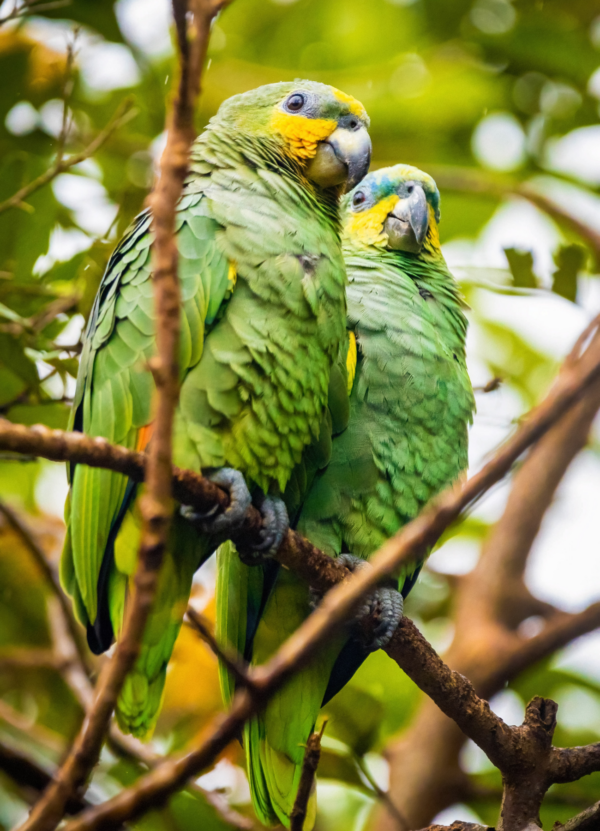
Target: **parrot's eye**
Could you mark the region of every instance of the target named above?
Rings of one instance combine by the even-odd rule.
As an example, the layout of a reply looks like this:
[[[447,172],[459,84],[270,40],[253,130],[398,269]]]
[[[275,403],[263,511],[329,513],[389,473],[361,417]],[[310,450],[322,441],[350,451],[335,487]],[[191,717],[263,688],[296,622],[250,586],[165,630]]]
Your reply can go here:
[[[285,105],[289,112],[298,112],[304,107],[305,101],[305,96],[299,93],[295,93],[290,96],[287,100]]]
[[[359,120],[357,119],[352,119],[348,122],[348,126],[350,130],[356,130],[361,126]]]
[[[365,203],[366,199],[365,193],[361,191],[357,191],[354,195],[352,201],[353,207],[359,207]]]

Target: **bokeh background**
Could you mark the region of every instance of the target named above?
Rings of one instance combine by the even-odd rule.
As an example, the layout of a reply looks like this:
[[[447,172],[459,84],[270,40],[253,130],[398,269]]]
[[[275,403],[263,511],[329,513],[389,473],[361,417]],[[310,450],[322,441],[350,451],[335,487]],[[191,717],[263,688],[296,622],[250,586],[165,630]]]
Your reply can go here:
[[[476,388],[501,378],[497,390],[477,393],[478,412],[471,433],[470,470],[476,470],[521,417],[548,390],[560,362],[586,324],[600,309],[600,268],[581,237],[521,196],[524,184],[600,233],[600,18],[597,4],[584,0],[237,0],[214,25],[197,124],[199,131],[226,97],[267,82],[306,77],[331,83],[361,99],[371,116],[375,167],[402,161],[422,167],[436,177],[442,193],[442,240],[446,256],[470,306],[469,367]],[[125,98],[136,113],[98,152],[28,198],[25,206],[0,213],[0,415],[17,422],[65,428],[76,377],[79,339],[111,248],[145,201],[164,142],[165,101],[175,72],[167,0],[63,0],[0,27],[0,202],[52,166],[61,129],[65,88],[70,97],[66,155],[79,152],[104,128]],[[0,743],[22,749],[50,771],[77,730],[83,714],[59,655],[64,635],[51,593],[26,548],[0,517]],[[363,831],[376,798],[373,782],[385,790],[388,772],[382,753],[388,741],[409,725],[419,704],[419,691],[383,653],[376,654],[331,704],[320,777],[318,830]],[[578,610],[600,596],[598,509],[600,494],[600,446],[595,439],[575,462],[559,490],[531,556],[527,577],[532,592],[569,611]],[[560,702],[558,744],[582,744],[600,739],[600,636],[592,633],[534,669],[494,698],[491,706],[510,723],[521,722],[525,700],[534,691]],[[501,514],[508,488],[507,482],[488,495],[452,538],[434,553],[405,610],[439,651],[451,643],[453,577],[471,569],[490,524]],[[163,712],[151,746],[158,753],[179,750],[198,737],[220,704],[214,657],[190,630],[183,628],[169,673]],[[0,498],[26,516],[54,563],[58,560],[63,532],[62,513],[67,487],[64,466],[43,461],[12,459],[0,453]],[[466,743],[460,763],[487,796],[449,807],[437,819],[496,820],[500,777],[474,745]],[[201,795],[183,794],[135,825],[153,831],[230,828]],[[242,753],[234,746],[199,783],[251,817]],[[107,798],[140,774],[136,765],[105,749],[88,795],[92,802]],[[564,819],[598,798],[599,776],[559,789],[544,820]],[[0,828],[7,829],[25,816],[32,794],[0,771]],[[215,574],[210,562],[198,576],[193,603],[211,617]],[[71,84],[65,85],[66,49],[75,37],[76,55]],[[0,18],[9,17],[15,2],[4,0]]]

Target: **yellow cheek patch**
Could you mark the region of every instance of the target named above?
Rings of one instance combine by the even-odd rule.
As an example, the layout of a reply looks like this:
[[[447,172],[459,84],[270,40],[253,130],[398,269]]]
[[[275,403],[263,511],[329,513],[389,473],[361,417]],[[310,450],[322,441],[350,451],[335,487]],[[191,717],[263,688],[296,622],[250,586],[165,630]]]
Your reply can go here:
[[[348,332],[349,342],[349,346],[346,365],[347,369],[348,385],[348,394],[351,393],[355,377],[357,362],[357,351],[356,338],[354,332],[350,331]]]
[[[366,245],[379,245],[387,243],[387,237],[384,232],[384,224],[387,217],[400,199],[396,194],[392,194],[380,201],[368,210],[351,215],[346,227],[346,232],[351,239],[357,239]]]
[[[430,204],[428,207],[429,219],[429,223],[427,235],[424,244],[425,250],[432,254],[438,254],[441,247],[438,226],[435,217],[435,213],[433,208]]]
[[[293,115],[280,111],[276,111],[271,121],[271,129],[281,134],[287,141],[294,155],[299,159],[305,160],[315,157],[318,143],[328,138],[337,127],[336,121],[329,119],[312,119],[297,115]]]
[[[350,112],[363,120],[366,120],[366,111],[361,103],[351,96],[333,87],[331,87],[337,100],[344,104],[348,105]]]

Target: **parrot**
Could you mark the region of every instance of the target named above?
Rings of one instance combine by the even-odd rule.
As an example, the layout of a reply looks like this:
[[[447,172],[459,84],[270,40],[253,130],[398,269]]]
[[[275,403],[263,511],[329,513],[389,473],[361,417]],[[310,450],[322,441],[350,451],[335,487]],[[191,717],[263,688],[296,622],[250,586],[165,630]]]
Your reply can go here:
[[[461,476],[468,464],[468,432],[475,406],[465,355],[467,323],[459,290],[445,262],[439,240],[440,196],[433,178],[414,167],[400,164],[370,173],[342,200],[343,252],[348,274],[347,336],[337,361],[337,385],[329,385],[329,434],[307,449],[284,495],[292,525],[318,547],[354,571],[368,566],[368,558],[391,536],[415,517],[430,499]],[[377,622],[371,644],[364,644],[353,624],[327,642],[268,702],[265,709],[246,723],[243,737],[253,804],[262,824],[289,826],[302,769],[304,749],[317,720],[320,708],[343,688],[371,651],[387,645],[403,614],[403,602],[418,577],[423,562],[404,564],[395,576],[372,593],[357,612],[357,618],[374,614]],[[228,583],[229,610],[218,604],[217,633],[220,643],[237,649],[251,665],[263,664],[305,620],[319,600],[295,573],[267,562],[259,570],[234,559],[232,546],[226,544],[218,552],[217,601]],[[225,699],[230,701],[236,685],[224,666],[220,680]],[[312,793],[303,830],[311,831],[316,817],[316,796]],[[346,378],[346,400],[339,390],[339,377]]]
[[[251,501],[263,514],[262,538],[255,555],[267,560],[288,527],[282,494],[305,446],[315,439],[327,408],[329,376],[346,333],[345,269],[341,251],[339,203],[343,192],[352,188],[368,171],[371,147],[368,116],[360,102],[331,86],[301,80],[266,85],[227,99],[192,146],[187,177],[177,209],[175,227],[181,297],[179,358],[180,390],[173,431],[173,463],[208,476],[230,492],[230,504],[222,513],[201,515],[186,505],[174,513],[157,593],[136,664],[124,683],[115,713],[122,730],[141,738],[149,736],[158,718],[168,663],[183,619],[195,571],[241,523]],[[152,441],[152,402],[154,382],[147,363],[156,351],[152,277],[152,215],[148,209],[137,217],[109,259],[85,333],[70,428],[143,452]],[[61,578],[94,653],[105,652],[120,633],[136,567],[141,528],[138,502],[143,489],[122,474],[71,464],[66,512],[67,533],[61,560]]]

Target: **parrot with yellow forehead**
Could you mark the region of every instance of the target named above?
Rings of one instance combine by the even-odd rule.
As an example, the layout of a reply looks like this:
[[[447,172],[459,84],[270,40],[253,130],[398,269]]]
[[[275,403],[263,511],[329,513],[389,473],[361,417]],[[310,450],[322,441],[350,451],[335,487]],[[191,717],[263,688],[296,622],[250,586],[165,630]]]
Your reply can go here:
[[[398,165],[371,173],[343,200],[343,252],[349,279],[347,338],[339,363],[345,364],[349,406],[342,396],[330,393],[329,409],[332,439],[326,451],[305,453],[285,493],[292,524],[315,545],[353,569],[368,567],[368,558],[467,467],[468,425],[472,422],[474,399],[465,361],[466,320],[459,291],[441,252],[438,231],[440,197],[434,179],[414,167]],[[362,643],[355,624],[333,638],[268,703],[264,711],[246,724],[244,737],[251,790],[256,813],[263,823],[289,825],[301,773],[304,749],[322,706],[341,690],[371,651],[387,645],[403,613],[403,600],[416,581],[423,562],[403,565],[395,576],[366,598],[356,617],[375,615],[377,622],[371,644]],[[218,634],[222,641],[238,648],[251,663],[263,664],[307,617],[318,600],[295,573],[269,565],[268,590],[258,599],[247,586],[257,585],[256,569],[249,569],[223,547],[216,595],[221,591],[220,574],[227,574],[229,598],[233,599],[238,585],[237,605],[246,615],[238,630],[218,618]],[[314,822],[317,801],[312,798],[304,828],[308,831]],[[233,682],[222,669],[222,684],[227,698],[233,693]],[[297,482],[306,482],[304,494]]]
[[[188,507],[175,514],[157,596],[145,633],[139,658],[125,683],[116,712],[122,730],[144,737],[153,727],[159,710],[167,666],[185,611],[195,570],[239,526],[252,500],[264,515],[262,543],[249,555],[266,560],[276,550],[288,524],[281,496],[304,450],[319,434],[327,404],[330,379],[346,330],[345,272],[340,243],[339,197],[366,174],[370,159],[369,120],[360,102],[332,87],[306,80],[268,85],[226,100],[192,147],[189,170],[175,219],[182,307],[179,358],[181,390],[174,426],[174,464],[208,475],[230,492],[230,506],[219,515],[199,516]],[[153,238],[151,212],[140,214],[111,256],[86,329],[73,411],[72,428],[132,449],[145,450],[152,438],[152,397],[155,384],[147,365],[156,348],[151,249]],[[141,488],[120,473],[71,464],[66,536],[60,575],[95,654],[105,651],[120,632],[136,566],[141,526],[138,505]]]

